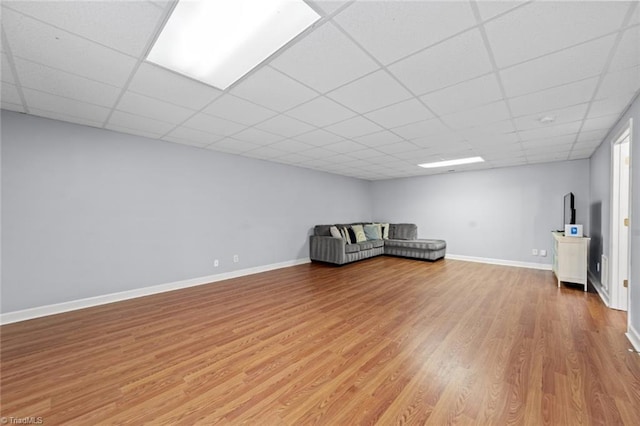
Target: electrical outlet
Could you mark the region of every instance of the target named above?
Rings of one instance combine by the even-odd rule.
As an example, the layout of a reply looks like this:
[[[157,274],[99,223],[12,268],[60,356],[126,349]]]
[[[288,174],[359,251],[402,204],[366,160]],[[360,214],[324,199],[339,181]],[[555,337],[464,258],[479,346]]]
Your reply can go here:
[[[239,254],[238,256],[237,254],[233,256],[233,261],[234,263],[238,263],[239,261]]]
[[[218,267],[219,265],[219,261],[220,260],[216,259],[214,261],[214,267]]]
[[[542,248],[539,252],[539,255],[543,257],[546,257],[547,255],[547,251],[543,249]]]
[[[533,256],[537,256],[538,254],[538,249],[532,249],[532,254]]]

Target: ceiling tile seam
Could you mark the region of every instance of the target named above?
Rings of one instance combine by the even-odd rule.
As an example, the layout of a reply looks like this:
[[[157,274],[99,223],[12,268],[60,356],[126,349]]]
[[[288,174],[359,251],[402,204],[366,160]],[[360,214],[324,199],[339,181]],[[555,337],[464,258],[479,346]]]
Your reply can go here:
[[[330,13],[326,13],[322,10],[317,1],[312,0],[312,1],[303,0],[308,6],[314,9],[320,16],[330,19],[340,13],[356,1],[354,0],[345,1],[345,3],[337,8],[337,9]]]
[[[94,79],[85,75],[78,74],[65,70],[55,67],[30,59],[17,55],[13,55],[13,58],[17,58],[23,61],[29,62],[32,64],[34,64],[62,73],[76,77],[92,82],[119,89],[120,86]],[[26,86],[24,87],[31,88]]]
[[[570,157],[579,138],[593,103],[609,69],[617,51],[623,36],[626,30],[619,30],[616,37],[613,45],[605,62],[605,64],[601,72],[586,110],[583,116],[582,122],[576,134],[576,136],[568,156]],[[623,20],[622,28],[626,27],[631,19],[635,10],[639,3],[635,2],[630,4],[626,14]]]
[[[479,23],[478,27],[488,56],[500,90],[508,112],[510,121],[514,128],[517,139],[521,149],[523,149],[522,140],[515,122],[514,116],[509,99],[507,95],[491,45],[483,23],[481,21],[481,17],[478,5],[477,4],[477,0],[470,0],[470,4],[474,15],[476,19]]]
[[[366,49],[356,40],[340,25],[334,21],[334,25],[359,48],[372,60],[394,80],[410,94],[421,104],[438,120],[448,129],[452,130],[450,126],[441,119],[430,107],[402,82],[380,61]],[[392,129],[380,126],[403,140],[407,140],[400,135],[394,132]],[[376,124],[374,121],[363,115],[373,111],[369,111],[358,115]],[[400,102],[402,102],[412,99],[408,98]],[[413,142],[407,141],[409,142],[415,145]],[[416,144],[417,149],[419,148]]]
[[[534,0],[528,0],[511,8],[496,15],[486,19],[481,22],[484,24],[499,19],[505,16],[506,15],[510,14],[518,9],[520,9],[534,3],[536,1]],[[475,0],[469,0],[470,2]]]
[[[39,23],[82,39],[91,43],[108,49],[115,52],[126,56],[130,58],[137,58],[130,53],[124,52],[111,46],[106,45],[102,43],[82,35],[57,26],[49,22],[40,19],[30,15],[24,13],[9,6],[4,2],[1,7],[6,8],[24,17],[35,21]]]
[[[27,114],[30,112],[26,100],[24,93],[22,89],[22,85],[18,74],[16,69],[12,52],[10,45],[5,32],[4,27],[0,27],[0,34],[2,38],[2,46],[4,50],[8,60],[8,64],[13,77],[18,94],[22,103],[22,107]]]
[[[625,28],[622,24],[618,29],[608,32],[599,36],[593,37],[574,44],[568,46],[563,48],[548,52],[522,61],[499,68],[500,71],[504,71],[539,59],[578,47],[595,41],[609,37],[619,32]]]
[[[169,3],[165,8],[165,13],[157,23],[143,50],[142,54],[136,59],[136,63],[133,67],[118,96],[107,117],[104,122],[103,127],[106,127],[120,102],[127,91],[134,77],[147,56],[148,53],[163,29],[177,3]]]

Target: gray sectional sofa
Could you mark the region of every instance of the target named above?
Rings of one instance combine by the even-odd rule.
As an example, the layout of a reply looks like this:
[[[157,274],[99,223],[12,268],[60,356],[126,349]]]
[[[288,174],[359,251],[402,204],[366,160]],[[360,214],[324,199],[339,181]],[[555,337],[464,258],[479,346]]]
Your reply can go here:
[[[359,242],[351,242],[354,235],[338,237],[332,235],[331,228],[348,229],[355,225],[372,225],[368,223],[355,223],[351,224],[321,225],[314,226],[314,234],[310,238],[310,257],[312,261],[318,261],[340,265],[380,255],[388,255],[431,260],[435,260],[445,257],[446,245],[445,240],[417,239],[417,226],[413,224],[383,224],[388,226],[388,238],[372,239]]]

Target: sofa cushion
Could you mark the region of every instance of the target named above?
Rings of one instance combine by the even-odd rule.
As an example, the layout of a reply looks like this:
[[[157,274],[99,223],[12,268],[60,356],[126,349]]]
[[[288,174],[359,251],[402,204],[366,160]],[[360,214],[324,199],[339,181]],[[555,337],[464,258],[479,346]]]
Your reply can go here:
[[[417,226],[414,224],[391,224],[389,232],[389,239],[406,240],[413,240],[417,239]]]
[[[390,224],[388,223],[381,223],[382,233],[382,239],[389,239],[389,232]]]
[[[345,249],[345,253],[352,253],[359,252],[360,250],[360,246],[357,244],[346,244]]]
[[[367,241],[367,239],[362,225],[352,225],[351,228],[355,234],[356,240],[358,243]]]
[[[428,250],[432,251],[439,250],[446,248],[446,242],[442,240],[419,239],[409,240],[390,239],[384,241],[385,246],[406,248],[415,249]]]
[[[380,225],[378,224],[367,224],[363,227],[365,235],[368,241],[381,239],[380,230]]]
[[[367,242],[358,242],[357,245],[359,246],[361,251],[363,250],[367,250],[375,248],[373,242],[369,241],[365,241]]]
[[[372,243],[374,248],[383,247],[385,243],[385,241],[381,239],[377,240],[370,241],[370,243]]]
[[[332,225],[316,225],[314,228],[314,235],[319,236],[331,236],[330,229]]]

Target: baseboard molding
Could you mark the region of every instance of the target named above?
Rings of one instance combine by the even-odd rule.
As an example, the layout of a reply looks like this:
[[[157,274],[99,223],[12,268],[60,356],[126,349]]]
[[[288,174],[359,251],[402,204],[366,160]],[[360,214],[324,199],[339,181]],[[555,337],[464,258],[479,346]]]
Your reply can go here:
[[[273,270],[309,263],[309,258],[299,259],[223,273],[158,285],[82,299],[10,312],[0,314],[0,325],[8,324],[27,320],[111,303],[155,294],[197,286]]]
[[[626,335],[628,339],[631,343],[637,353],[638,352],[640,355],[640,334],[630,323],[628,326],[628,330],[626,334]]]
[[[551,270],[552,266],[549,264],[545,264],[529,262],[525,262],[488,258],[478,257],[461,255],[451,254],[446,254],[444,258],[448,259],[466,261],[480,263],[490,264],[497,265],[518,267],[534,269],[545,270]]]
[[[591,283],[593,287],[599,295],[601,299],[606,306],[610,308],[609,296],[603,288],[601,282],[589,269],[588,274],[588,279]]]

